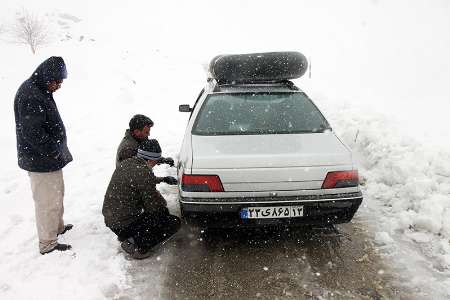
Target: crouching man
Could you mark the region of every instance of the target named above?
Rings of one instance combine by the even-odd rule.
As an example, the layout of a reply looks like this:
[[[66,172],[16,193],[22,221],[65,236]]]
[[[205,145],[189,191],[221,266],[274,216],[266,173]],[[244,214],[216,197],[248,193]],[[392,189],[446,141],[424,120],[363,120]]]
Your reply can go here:
[[[122,242],[122,249],[136,259],[142,259],[148,257],[152,254],[152,248],[178,231],[181,223],[179,218],[170,214],[168,210],[166,201],[156,188],[156,184],[163,182],[172,185],[177,184],[177,179],[169,176],[161,178],[154,175],[152,169],[161,157],[161,149],[157,140],[145,140],[139,146],[136,156],[123,160],[116,168],[113,174],[105,195],[102,211],[106,225],[118,236],[118,240]]]
[[[148,117],[144,115],[139,114],[133,116],[129,122],[129,129],[125,130],[125,135],[122,140],[117,150],[116,161],[116,166],[120,165],[120,162],[124,160],[132,157],[136,155],[139,145],[143,142],[147,140],[150,134],[150,131],[154,124],[154,122]],[[173,167],[174,165],[174,160],[170,157],[165,158],[161,156],[157,164],[167,164]]]

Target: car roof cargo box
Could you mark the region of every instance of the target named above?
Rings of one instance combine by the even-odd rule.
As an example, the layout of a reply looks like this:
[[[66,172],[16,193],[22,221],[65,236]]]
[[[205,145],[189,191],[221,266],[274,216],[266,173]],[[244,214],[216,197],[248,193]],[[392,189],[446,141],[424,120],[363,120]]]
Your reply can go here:
[[[210,77],[214,79],[220,84],[254,83],[265,82],[274,82],[300,78],[306,72],[308,65],[307,61],[304,55],[298,52],[270,52],[266,53],[239,54],[233,55],[219,55],[212,59],[209,66]]]

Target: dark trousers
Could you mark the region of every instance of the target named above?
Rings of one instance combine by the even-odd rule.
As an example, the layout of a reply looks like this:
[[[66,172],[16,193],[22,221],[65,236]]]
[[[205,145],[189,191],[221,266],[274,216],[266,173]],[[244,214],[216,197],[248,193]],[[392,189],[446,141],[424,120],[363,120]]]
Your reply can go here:
[[[119,242],[131,238],[133,238],[135,245],[142,250],[148,249],[158,244],[177,232],[180,227],[181,223],[180,219],[176,216],[170,214],[168,210],[161,213],[153,214],[144,213],[135,221],[127,227],[123,229],[118,229],[110,228],[118,237]]]

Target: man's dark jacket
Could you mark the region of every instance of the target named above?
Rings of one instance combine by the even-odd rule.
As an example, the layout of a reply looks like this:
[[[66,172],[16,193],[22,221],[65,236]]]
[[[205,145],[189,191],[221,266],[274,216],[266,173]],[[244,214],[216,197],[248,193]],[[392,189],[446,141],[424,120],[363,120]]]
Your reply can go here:
[[[130,129],[127,129],[123,138],[120,144],[119,145],[116,156],[116,167],[118,167],[120,163],[121,162],[126,159],[136,156],[137,152],[138,152],[138,148],[142,142],[146,140],[147,139],[141,140],[140,140],[132,135]],[[157,164],[166,163],[166,158],[162,157],[161,157]]]
[[[137,152],[137,150],[142,141],[132,136],[130,129],[127,129],[123,138],[118,148],[116,158],[116,167],[118,166],[120,162],[131,157],[136,156]]]
[[[72,156],[67,146],[67,141],[65,128],[52,95],[47,89],[47,85],[50,81],[61,80],[67,77],[66,68],[62,57],[51,57],[42,63],[35,71],[30,78],[23,83],[17,91],[14,102],[14,107],[16,127],[17,147],[18,163],[19,167],[25,170],[33,172],[50,172],[59,170],[73,160]]]
[[[156,188],[156,184],[161,183],[163,178],[156,177],[143,158],[133,157],[121,162],[116,168],[111,179],[105,195],[102,211],[106,225],[117,230],[125,229],[128,225],[140,219],[138,218],[143,212],[151,214],[163,211],[168,206],[165,200],[161,195]]]

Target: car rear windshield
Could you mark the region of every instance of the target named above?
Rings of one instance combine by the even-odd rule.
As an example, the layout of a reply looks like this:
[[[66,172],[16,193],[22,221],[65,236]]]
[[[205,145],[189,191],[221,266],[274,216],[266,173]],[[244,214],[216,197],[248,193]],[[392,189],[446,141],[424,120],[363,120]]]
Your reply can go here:
[[[321,113],[308,97],[304,93],[298,92],[285,92],[269,93],[265,93],[233,93],[213,94],[208,96],[201,108],[192,130],[192,134],[199,135],[247,135],[270,134],[285,134],[308,133],[322,132],[330,127]]]

